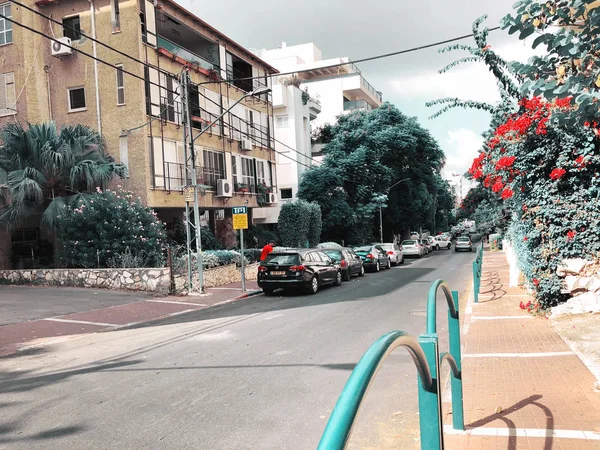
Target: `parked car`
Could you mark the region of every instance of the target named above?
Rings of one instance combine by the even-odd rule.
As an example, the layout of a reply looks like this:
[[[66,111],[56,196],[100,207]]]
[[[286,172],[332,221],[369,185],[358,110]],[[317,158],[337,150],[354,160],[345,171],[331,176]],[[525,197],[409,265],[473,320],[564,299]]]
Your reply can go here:
[[[425,254],[428,254],[433,251],[433,249],[431,245],[428,240],[429,239],[421,239],[420,242],[422,245],[425,251]]]
[[[471,252],[472,250],[472,244],[470,238],[467,236],[461,236],[457,238],[455,245],[455,250],[456,252],[464,250]]]
[[[274,291],[281,288],[287,290],[306,290],[312,294],[316,294],[320,287],[327,284],[341,285],[342,281],[341,267],[331,258],[321,251],[313,249],[303,249],[301,250],[289,250],[278,252],[273,251],[259,267],[257,281],[259,286],[266,295],[272,295]]]
[[[435,236],[435,249],[438,250],[441,248],[448,249],[452,248],[451,247],[451,242],[447,237],[439,235],[441,236]]]
[[[386,252],[390,259],[391,265],[399,265],[404,263],[404,258],[402,250],[398,244],[388,243],[382,243],[378,244],[374,244],[379,246]]]
[[[391,268],[391,262],[389,257],[380,245],[365,245],[363,246],[356,247],[352,250],[362,259],[365,269],[366,269],[378,272],[383,268],[387,269]]]
[[[435,248],[435,240],[433,236],[429,236],[427,239],[429,242],[432,252]]]
[[[401,245],[404,256],[407,257],[411,256],[415,257],[422,258],[424,253],[424,247],[420,244],[419,240],[414,239],[412,240],[404,240]]]
[[[349,281],[352,275],[364,276],[365,271],[363,261],[352,249],[346,248],[322,248],[321,251],[334,260],[340,267],[342,274],[342,281]]]

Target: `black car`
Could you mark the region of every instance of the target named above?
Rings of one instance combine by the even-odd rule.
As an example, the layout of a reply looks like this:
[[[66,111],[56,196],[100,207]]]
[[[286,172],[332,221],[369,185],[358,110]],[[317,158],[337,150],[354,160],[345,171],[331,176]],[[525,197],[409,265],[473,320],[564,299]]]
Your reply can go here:
[[[341,285],[342,279],[341,267],[331,258],[321,251],[313,249],[303,249],[301,250],[289,250],[281,252],[272,252],[268,257],[259,267],[257,280],[258,284],[266,295],[272,295],[276,289],[296,290],[301,289],[306,290],[312,294],[316,294],[320,287],[327,284]]]
[[[362,259],[365,269],[369,269],[379,273],[381,268],[391,269],[391,262],[389,257],[382,247],[375,245],[363,245],[365,246],[354,247],[354,252]]]
[[[349,248],[322,248],[321,251],[333,259],[340,266],[342,273],[342,281],[349,281],[352,275],[364,276],[365,271],[362,259]]]

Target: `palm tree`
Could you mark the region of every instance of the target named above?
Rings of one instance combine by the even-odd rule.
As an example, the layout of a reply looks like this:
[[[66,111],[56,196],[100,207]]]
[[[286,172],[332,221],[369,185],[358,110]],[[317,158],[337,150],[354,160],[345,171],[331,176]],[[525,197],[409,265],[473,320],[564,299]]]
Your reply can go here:
[[[80,200],[86,201],[86,194],[93,192],[97,187],[104,188],[112,178],[126,176],[126,167],[116,162],[106,153],[101,136],[91,128],[82,125],[66,126],[58,131],[54,122],[37,125],[28,125],[28,130],[18,123],[9,123],[0,130],[0,188],[0,217],[0,227],[13,229],[23,225],[25,221],[40,215],[42,225],[52,228],[56,226],[59,218],[67,206],[74,204]]]

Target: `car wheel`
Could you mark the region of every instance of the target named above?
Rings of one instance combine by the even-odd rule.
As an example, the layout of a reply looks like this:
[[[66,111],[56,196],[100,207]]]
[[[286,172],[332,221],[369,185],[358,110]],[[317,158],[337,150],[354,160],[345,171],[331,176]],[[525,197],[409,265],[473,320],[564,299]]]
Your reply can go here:
[[[268,288],[263,288],[263,291],[264,295],[269,296],[275,295],[274,294],[274,289]]]
[[[314,295],[315,294],[318,292],[319,288],[319,282],[317,277],[316,275],[311,279],[309,289],[309,293]]]
[[[399,263],[400,265],[404,264],[404,257],[402,257]]]
[[[350,269],[349,269],[343,273],[342,277],[342,281],[350,281],[351,277]]]
[[[435,250],[439,250],[439,245],[436,245],[435,248]]]
[[[387,262],[386,269],[389,269],[387,270],[391,269],[391,262],[389,258],[388,258]]]
[[[338,271],[336,275],[335,286],[341,286],[342,282],[342,275],[341,271]]]
[[[380,270],[380,264],[378,260],[376,263],[375,270],[375,272],[379,272]]]
[[[358,274],[359,277],[363,277],[365,273],[364,265],[363,267],[362,265]]]

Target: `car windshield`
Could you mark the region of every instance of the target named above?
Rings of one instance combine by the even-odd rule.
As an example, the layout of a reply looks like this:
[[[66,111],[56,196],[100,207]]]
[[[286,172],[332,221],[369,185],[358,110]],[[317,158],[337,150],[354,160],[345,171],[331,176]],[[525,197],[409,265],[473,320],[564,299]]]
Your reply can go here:
[[[469,242],[469,238],[467,237],[460,237],[456,240],[459,242]]]
[[[372,248],[372,246],[363,246],[359,247],[355,247],[354,250],[356,253],[360,253],[371,252]]]
[[[381,247],[385,250],[394,250],[394,244],[380,244]]]
[[[277,254],[271,253],[265,263],[268,265],[295,265],[299,264],[299,254]]]
[[[336,250],[322,250],[323,254],[324,253],[331,258],[338,262],[342,260],[342,255],[340,251]]]
[[[416,241],[412,240],[407,240],[403,241],[401,245],[404,246],[408,246],[415,245]]]

